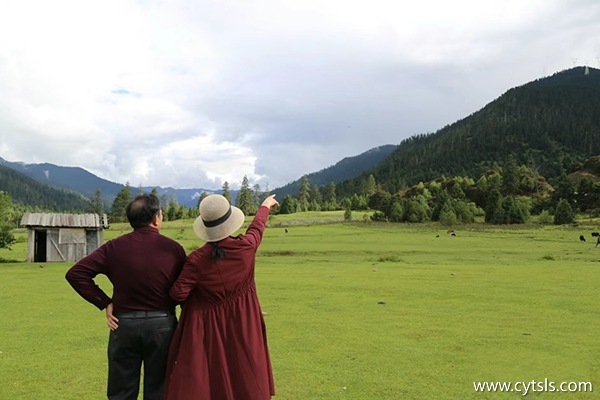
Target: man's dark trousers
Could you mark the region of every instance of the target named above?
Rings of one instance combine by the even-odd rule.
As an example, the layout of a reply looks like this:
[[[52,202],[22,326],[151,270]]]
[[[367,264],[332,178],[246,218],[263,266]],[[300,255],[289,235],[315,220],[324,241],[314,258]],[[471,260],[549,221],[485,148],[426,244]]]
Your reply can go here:
[[[109,400],[137,400],[140,383],[140,374],[142,363],[144,368],[144,379],[143,388],[144,400],[162,400],[166,366],[171,339],[177,323],[176,317],[173,312],[150,311],[134,311],[114,314],[118,319],[118,329],[110,332],[108,347],[108,386],[107,395]]]

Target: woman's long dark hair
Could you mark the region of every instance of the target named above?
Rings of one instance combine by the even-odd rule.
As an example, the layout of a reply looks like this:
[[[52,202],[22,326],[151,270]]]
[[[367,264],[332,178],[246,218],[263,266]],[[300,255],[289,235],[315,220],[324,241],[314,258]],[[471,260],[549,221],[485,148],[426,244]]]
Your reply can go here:
[[[215,261],[219,259],[223,259],[226,257],[226,253],[223,248],[218,245],[218,242],[212,242],[213,249],[212,252],[212,260]]]

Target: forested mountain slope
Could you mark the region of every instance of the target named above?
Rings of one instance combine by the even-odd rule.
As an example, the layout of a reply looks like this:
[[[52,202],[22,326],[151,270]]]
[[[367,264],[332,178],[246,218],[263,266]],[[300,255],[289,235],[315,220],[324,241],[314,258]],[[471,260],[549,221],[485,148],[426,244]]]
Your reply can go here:
[[[600,70],[578,66],[509,90],[497,99],[471,115],[431,134],[414,136],[405,140],[379,165],[367,173],[372,173],[383,188],[391,192],[420,182],[435,179],[442,175],[449,176],[456,175],[478,177],[496,163],[504,163],[511,154],[517,163],[527,165],[535,169],[547,179],[552,179],[564,172],[570,173],[588,158],[600,154]]]
[[[4,166],[0,166],[0,190],[8,193],[13,201],[22,205],[26,205],[28,209],[37,208],[42,210],[63,211],[84,212],[89,206],[89,201],[83,195],[68,191],[57,189],[41,183],[34,179],[26,175]]]

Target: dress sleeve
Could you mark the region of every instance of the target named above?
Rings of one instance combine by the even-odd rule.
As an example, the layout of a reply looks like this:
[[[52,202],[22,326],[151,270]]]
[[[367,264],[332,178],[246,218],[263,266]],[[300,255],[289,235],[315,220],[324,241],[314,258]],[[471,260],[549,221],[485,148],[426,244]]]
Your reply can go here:
[[[198,282],[198,274],[196,266],[195,257],[193,252],[186,260],[181,273],[172,286],[169,293],[172,299],[179,303],[184,302],[192,291],[196,286]]]
[[[257,212],[253,220],[247,229],[244,236],[244,240],[248,242],[251,246],[257,249],[262,239],[262,236],[266,226],[266,222],[269,214],[269,208],[265,206],[261,206]]]
[[[108,267],[106,263],[106,252],[107,248],[105,244],[89,255],[80,260],[67,271],[65,278],[77,293],[83,298],[97,307],[98,309],[102,310],[112,302],[111,298],[95,283],[94,278],[99,274],[106,274]]]

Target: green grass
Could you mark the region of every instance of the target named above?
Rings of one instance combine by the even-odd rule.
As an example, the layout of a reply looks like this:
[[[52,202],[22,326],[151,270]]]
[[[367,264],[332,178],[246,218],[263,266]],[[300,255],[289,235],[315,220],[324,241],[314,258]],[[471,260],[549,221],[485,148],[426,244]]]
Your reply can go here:
[[[474,393],[473,381],[588,381],[600,386],[600,250],[591,241],[579,243],[579,234],[598,229],[596,224],[589,227],[496,227],[474,225],[457,230],[457,237],[452,237],[439,225],[339,223],[344,214],[275,216],[257,256],[257,285],[266,320],[278,399],[308,400],[363,399],[521,399],[520,393]],[[64,280],[67,263],[0,263],[0,300],[2,320],[0,335],[0,399],[105,399],[107,330],[103,313],[79,298]],[[202,244],[191,232],[191,221],[166,222],[162,233],[180,241],[188,252]],[[528,397],[582,399],[600,398],[594,393],[530,393]],[[12,251],[0,249],[0,258],[24,260],[24,248],[14,246]],[[129,231],[125,225],[115,225],[104,235],[108,239]],[[108,281],[100,279],[100,285],[110,293]]]

